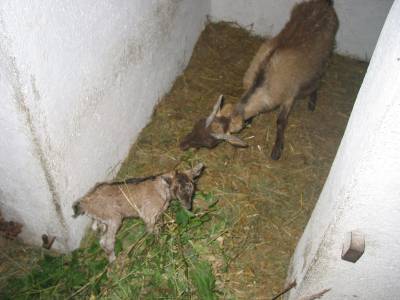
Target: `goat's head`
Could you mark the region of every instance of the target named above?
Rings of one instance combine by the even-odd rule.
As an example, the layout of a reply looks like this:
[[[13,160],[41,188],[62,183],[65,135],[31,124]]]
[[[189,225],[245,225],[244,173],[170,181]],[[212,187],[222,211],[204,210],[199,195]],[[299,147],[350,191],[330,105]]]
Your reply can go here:
[[[199,177],[204,167],[205,166],[201,163],[195,166],[194,168],[180,172],[178,171],[174,171],[161,176],[169,185],[172,196],[177,198],[186,209],[190,210],[192,206],[192,200],[195,189],[195,178]]]
[[[218,145],[222,141],[226,141],[235,146],[240,147],[245,147],[248,145],[237,137],[230,134],[230,133],[239,131],[243,126],[243,122],[242,117],[234,113],[234,107],[230,104],[223,105],[223,95],[221,95],[214,107],[212,112],[208,118],[199,120],[194,126],[191,132],[181,141],[180,146],[181,150],[186,150],[190,148],[202,148],[200,147],[212,148]]]

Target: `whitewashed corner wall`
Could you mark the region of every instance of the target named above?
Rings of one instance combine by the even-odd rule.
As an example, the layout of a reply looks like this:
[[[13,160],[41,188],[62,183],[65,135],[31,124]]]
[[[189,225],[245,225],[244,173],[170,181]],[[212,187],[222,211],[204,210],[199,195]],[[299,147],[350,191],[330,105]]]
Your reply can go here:
[[[372,55],[374,49],[382,27],[393,0],[334,0],[335,5],[340,21],[340,26],[337,38],[337,52],[342,54],[349,55],[364,60],[369,60]],[[254,32],[256,34],[264,36],[271,36],[279,32],[289,18],[290,12],[292,7],[298,0],[220,0],[211,0],[211,12],[212,20],[217,21],[231,21],[236,22]]]
[[[56,236],[55,249],[67,251],[78,246],[87,222],[85,218],[72,219],[71,204],[97,182],[112,178],[115,174],[139,132],[147,123],[155,104],[169,89],[172,83],[185,67],[190,57],[195,43],[204,26],[210,7],[209,1],[187,0],[157,0],[117,1],[111,0],[75,1],[55,0],[30,1],[3,0],[0,4],[0,140],[0,168],[2,177],[0,181],[0,208],[6,219],[22,222],[24,226],[21,236],[28,243],[39,244],[44,233]]]
[[[0,183],[0,208],[6,218],[22,222],[24,227],[21,237],[29,243],[40,244],[40,235],[44,233],[57,236],[55,249],[69,250],[78,246],[87,222],[84,218],[72,219],[71,204],[97,182],[113,177],[139,132],[146,124],[157,101],[170,87],[173,81],[186,65],[208,14],[215,20],[236,21],[245,26],[253,23],[256,33],[270,35],[279,31],[287,19],[294,0],[251,0],[247,1],[229,0],[109,0],[69,1],[63,0],[21,1],[3,0],[0,4],[0,128],[0,168],[2,176]],[[335,0],[341,21],[338,43],[340,52],[363,58],[371,56],[379,30],[393,0]]]
[[[387,19],[355,105],[344,136],[327,181],[311,218],[293,256],[287,282],[297,280],[297,288],[292,291],[288,299],[301,299],[305,296],[309,296],[328,288],[332,289],[322,299],[400,299],[400,172],[400,21],[400,0],[396,0]],[[359,231],[365,236],[365,253],[355,264],[341,260],[341,252],[346,233],[351,231]]]

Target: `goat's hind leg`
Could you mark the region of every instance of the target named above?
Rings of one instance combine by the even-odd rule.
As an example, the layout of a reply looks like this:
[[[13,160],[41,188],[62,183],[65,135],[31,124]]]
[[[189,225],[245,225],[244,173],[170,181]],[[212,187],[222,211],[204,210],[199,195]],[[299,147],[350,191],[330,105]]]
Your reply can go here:
[[[316,106],[318,91],[320,84],[320,80],[318,79],[313,81],[301,89],[299,93],[296,98],[304,98],[308,97],[308,108],[310,111],[314,111],[316,107]]]
[[[279,160],[281,156],[284,146],[284,132],[287,126],[288,118],[291,108],[293,104],[293,101],[289,101],[281,105],[280,110],[277,121],[277,130],[275,143],[271,154],[271,158],[274,160]]]
[[[315,111],[317,98],[317,90],[315,90],[310,94],[309,98],[308,107],[308,109],[311,111]]]
[[[299,94],[310,97],[309,98],[308,101],[308,108],[310,111],[314,111],[316,107],[317,98],[318,94],[318,90],[320,85],[320,81],[318,80],[316,80],[310,84],[307,88],[300,92],[302,93]]]

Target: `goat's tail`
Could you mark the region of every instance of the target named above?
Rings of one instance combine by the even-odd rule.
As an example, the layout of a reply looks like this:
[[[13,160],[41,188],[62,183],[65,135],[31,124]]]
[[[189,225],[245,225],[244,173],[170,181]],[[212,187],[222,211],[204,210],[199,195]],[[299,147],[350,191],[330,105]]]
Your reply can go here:
[[[84,213],[84,212],[81,207],[80,204],[80,200],[79,200],[75,202],[72,207],[74,213],[73,217],[75,218],[79,216],[79,215],[83,215]]]
[[[333,0],[326,0],[330,6],[333,6],[334,5]]]

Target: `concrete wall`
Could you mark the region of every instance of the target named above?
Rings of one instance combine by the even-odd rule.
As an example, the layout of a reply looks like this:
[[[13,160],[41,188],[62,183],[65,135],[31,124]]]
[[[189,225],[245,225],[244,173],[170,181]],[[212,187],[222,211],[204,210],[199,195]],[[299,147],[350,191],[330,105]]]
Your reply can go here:
[[[182,72],[191,55],[193,47],[205,23],[205,17],[210,9],[210,1],[186,0],[125,0],[67,1],[63,0],[21,1],[5,0],[0,2],[0,97],[2,101],[0,111],[0,168],[2,176],[0,183],[0,208],[6,218],[21,222],[25,225],[21,237],[30,243],[41,244],[40,235],[45,233],[57,236],[55,249],[68,250],[77,247],[87,221],[83,218],[72,219],[71,204],[97,182],[112,178],[115,174],[139,132],[147,123],[157,100],[167,92],[177,75]]]
[[[289,299],[299,299],[327,288],[332,290],[322,299],[400,299],[400,228],[399,224],[400,216],[400,128],[399,124],[400,106],[400,0],[396,0],[384,27],[361,89],[339,150],[320,198],[293,257],[288,282],[297,279],[298,287],[291,292]],[[341,252],[346,233],[356,230],[364,234],[366,246],[364,255],[354,264],[341,260]]]
[[[365,60],[369,60],[372,54],[382,27],[393,0],[335,0],[335,5],[340,21],[340,28],[337,37],[337,51],[342,54],[350,55]],[[290,12],[293,5],[297,0],[230,0],[211,0],[212,5],[211,10],[212,19],[218,21],[232,21],[237,22],[241,25],[254,30],[255,33],[264,36],[271,36],[280,31],[289,18]]]
[[[211,13],[214,20],[234,20],[243,25],[254,23],[254,32],[269,35],[279,31],[288,17],[293,0],[268,1],[264,0],[239,1],[235,0],[125,0],[67,1],[63,0],[21,1],[3,0],[0,4],[0,96],[2,100],[0,111],[0,168],[2,176],[0,183],[0,208],[7,220],[21,221],[25,226],[21,237],[30,243],[40,244],[40,236],[44,233],[57,236],[55,249],[68,250],[77,247],[87,222],[84,218],[72,219],[71,204],[97,182],[113,178],[139,132],[146,124],[157,101],[170,88],[171,84],[188,62],[195,42],[204,26],[206,15]],[[362,57],[369,57],[391,0],[336,0],[342,26],[339,38],[339,51]]]

